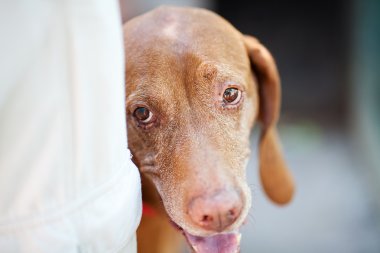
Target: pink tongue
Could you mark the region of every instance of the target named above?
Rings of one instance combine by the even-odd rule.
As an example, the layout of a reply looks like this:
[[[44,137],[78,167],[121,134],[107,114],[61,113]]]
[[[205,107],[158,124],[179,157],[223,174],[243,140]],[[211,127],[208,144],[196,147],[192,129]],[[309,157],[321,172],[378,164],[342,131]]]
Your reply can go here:
[[[188,241],[192,246],[196,253],[235,253],[239,252],[240,234],[235,233],[227,234],[220,234],[208,237],[200,237],[191,235],[185,232],[185,235]]]

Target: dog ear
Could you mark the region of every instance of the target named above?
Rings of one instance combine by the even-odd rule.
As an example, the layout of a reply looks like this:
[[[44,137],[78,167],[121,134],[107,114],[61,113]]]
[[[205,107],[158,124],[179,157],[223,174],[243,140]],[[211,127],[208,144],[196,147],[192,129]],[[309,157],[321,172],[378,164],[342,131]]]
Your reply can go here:
[[[262,131],[259,146],[259,159],[260,177],[264,190],[271,200],[278,204],[285,204],[291,200],[294,192],[294,183],[293,178],[286,164],[282,153],[280,141],[277,134],[277,123],[279,115],[281,95],[279,74],[274,60],[269,52],[256,38],[249,36],[244,36],[244,41],[250,60],[252,69],[258,80],[259,102],[259,112],[258,119],[262,125]]]

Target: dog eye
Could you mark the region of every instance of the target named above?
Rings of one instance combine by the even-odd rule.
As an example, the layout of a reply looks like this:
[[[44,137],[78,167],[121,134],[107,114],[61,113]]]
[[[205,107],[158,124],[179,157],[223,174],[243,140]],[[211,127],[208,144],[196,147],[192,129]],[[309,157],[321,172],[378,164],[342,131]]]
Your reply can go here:
[[[133,114],[135,118],[137,118],[141,123],[145,123],[145,124],[150,122],[152,118],[153,114],[153,113],[146,108],[144,107],[140,107],[136,108]]]
[[[235,88],[227,88],[224,92],[223,97],[223,101],[228,104],[232,104],[232,105],[236,104],[240,101],[241,95],[241,91]]]

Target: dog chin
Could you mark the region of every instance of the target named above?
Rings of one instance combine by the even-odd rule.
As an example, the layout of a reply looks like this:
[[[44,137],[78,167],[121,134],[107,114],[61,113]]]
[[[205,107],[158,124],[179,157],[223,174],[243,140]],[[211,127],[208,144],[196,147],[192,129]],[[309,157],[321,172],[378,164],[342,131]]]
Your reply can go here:
[[[192,248],[193,252],[200,253],[236,253],[240,252],[240,248],[241,234],[237,230],[232,232],[225,233],[221,233],[208,236],[196,236],[189,233],[185,230],[172,221],[172,225],[177,229],[182,232],[191,248]]]

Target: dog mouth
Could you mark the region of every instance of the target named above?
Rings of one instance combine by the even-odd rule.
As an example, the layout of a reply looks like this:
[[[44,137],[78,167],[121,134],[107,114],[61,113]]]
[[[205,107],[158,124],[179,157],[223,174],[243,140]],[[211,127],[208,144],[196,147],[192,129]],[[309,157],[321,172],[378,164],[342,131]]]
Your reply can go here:
[[[210,236],[196,236],[192,235],[179,226],[171,220],[172,225],[178,230],[182,232],[191,248],[192,248],[193,252],[200,253],[236,253],[240,252],[240,248],[241,234],[237,231],[226,233],[222,233]]]
[[[185,231],[182,231],[194,252],[199,253],[238,253],[240,250],[240,246],[241,234],[237,232],[222,234],[217,234],[212,236],[204,237],[194,236],[190,234]]]

